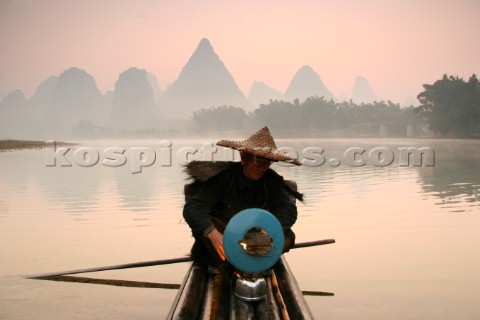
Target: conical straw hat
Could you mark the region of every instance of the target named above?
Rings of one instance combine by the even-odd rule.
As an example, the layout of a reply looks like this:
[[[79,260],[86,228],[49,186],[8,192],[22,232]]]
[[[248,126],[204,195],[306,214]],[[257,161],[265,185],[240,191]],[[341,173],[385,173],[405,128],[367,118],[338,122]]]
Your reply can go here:
[[[301,163],[296,159],[290,157],[278,150],[268,128],[264,127],[247,139],[242,141],[221,140],[217,142],[217,145],[226,147],[241,151],[243,151],[262,157],[275,161],[279,161],[301,165]]]

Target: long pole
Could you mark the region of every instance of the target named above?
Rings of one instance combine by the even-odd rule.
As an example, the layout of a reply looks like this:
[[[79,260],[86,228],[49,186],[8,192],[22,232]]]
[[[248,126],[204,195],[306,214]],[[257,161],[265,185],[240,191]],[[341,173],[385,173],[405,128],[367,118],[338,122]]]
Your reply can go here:
[[[35,275],[26,276],[27,279],[35,279],[49,277],[69,275],[102,271],[115,270],[134,268],[154,266],[188,262],[194,260],[189,256],[184,257],[169,259],[157,260],[141,262],[107,266],[91,268],[73,270],[58,272]],[[327,239],[325,240],[320,240],[316,241],[299,243],[294,245],[292,249],[302,248],[314,246],[330,244],[335,243],[335,239]]]
[[[304,242],[296,244],[291,248],[293,249],[302,248],[314,246],[330,244],[335,243],[335,240],[333,239],[326,239],[324,240],[320,240],[308,242]]]
[[[51,273],[35,275],[27,276],[26,279],[33,279],[47,277],[59,276],[76,274],[93,272],[113,270],[127,269],[132,268],[145,267],[170,264],[192,261],[192,258],[189,256],[184,257],[169,259],[149,261],[133,263],[124,264],[108,266],[99,267],[82,269],[73,270]]]

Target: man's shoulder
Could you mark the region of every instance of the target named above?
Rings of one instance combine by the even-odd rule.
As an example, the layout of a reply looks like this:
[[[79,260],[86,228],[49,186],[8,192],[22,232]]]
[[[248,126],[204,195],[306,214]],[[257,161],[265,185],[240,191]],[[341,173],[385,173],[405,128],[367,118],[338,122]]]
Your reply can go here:
[[[214,161],[216,162],[208,161],[192,161],[186,165],[184,170],[187,175],[189,179],[200,182],[205,182],[213,178],[231,174],[240,164],[239,162],[229,161]]]
[[[285,180],[283,176],[282,176],[272,169],[270,169],[265,173],[265,177],[267,180],[267,187],[275,189],[279,188],[285,190],[292,201],[296,201],[293,199],[297,199],[303,202],[304,198],[303,194],[297,191],[297,183],[293,180]]]
[[[219,190],[225,187],[232,177],[239,164],[238,162],[228,162],[194,161],[185,166],[185,172],[191,181],[184,186],[184,193],[187,201],[202,190]]]
[[[280,182],[281,182],[284,180],[283,176],[282,176],[279,174],[274,170],[270,168],[265,172],[264,176],[267,181]]]

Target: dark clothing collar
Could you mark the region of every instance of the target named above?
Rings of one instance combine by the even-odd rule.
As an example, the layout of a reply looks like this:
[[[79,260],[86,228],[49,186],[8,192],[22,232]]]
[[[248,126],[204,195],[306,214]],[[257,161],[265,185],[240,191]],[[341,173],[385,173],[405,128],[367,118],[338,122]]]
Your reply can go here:
[[[243,172],[243,166],[240,165],[237,172],[236,173],[236,177],[238,180],[238,185],[239,189],[254,189],[264,178],[264,176],[258,180],[253,180],[245,176]]]

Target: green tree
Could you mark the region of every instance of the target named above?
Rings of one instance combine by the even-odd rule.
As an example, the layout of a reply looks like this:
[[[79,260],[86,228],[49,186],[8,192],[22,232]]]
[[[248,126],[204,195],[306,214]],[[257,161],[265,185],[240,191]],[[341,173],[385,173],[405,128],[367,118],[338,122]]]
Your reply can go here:
[[[254,112],[256,116],[258,121],[263,125],[265,125],[272,129],[284,130],[285,129],[295,129],[299,127],[299,118],[298,103],[295,105],[289,102],[274,100],[270,100],[270,103],[266,105],[264,104],[260,105]]]
[[[323,98],[325,97],[309,97],[299,106],[298,111],[300,114],[300,128],[307,129],[330,129],[334,127],[337,122],[337,104],[332,100],[328,101]]]
[[[245,110],[239,107],[229,106],[221,106],[217,107],[213,107],[208,109],[203,108],[194,112],[192,118],[195,130],[200,132],[213,131],[217,131],[238,130],[243,128],[247,117]]]
[[[417,97],[421,104],[416,110],[424,113],[428,117],[431,130],[443,136],[447,135],[466,138],[479,135],[480,109],[480,88],[479,81],[474,73],[466,83],[462,78],[444,75],[442,79],[437,81],[433,85],[427,84],[423,85],[424,89]]]

